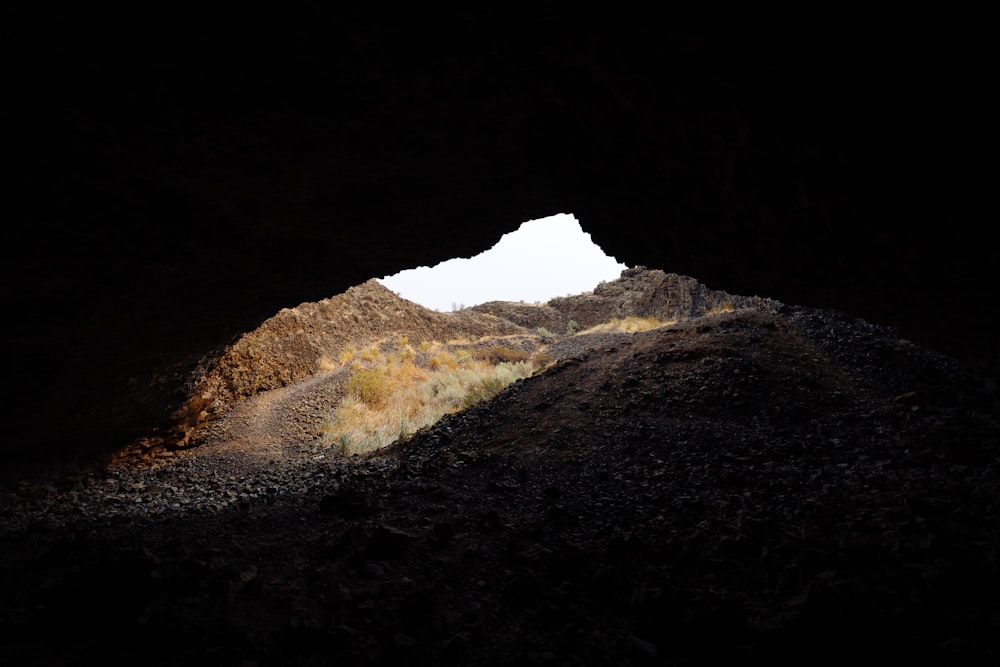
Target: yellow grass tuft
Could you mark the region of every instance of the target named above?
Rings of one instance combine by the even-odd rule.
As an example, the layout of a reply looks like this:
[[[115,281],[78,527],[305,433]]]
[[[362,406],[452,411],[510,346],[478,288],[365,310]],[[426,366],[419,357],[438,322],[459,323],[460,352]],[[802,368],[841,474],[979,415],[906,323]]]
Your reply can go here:
[[[634,333],[648,331],[675,324],[675,320],[664,321],[654,317],[646,317],[628,316],[624,318],[616,318],[604,323],[596,325],[578,333],[607,333],[611,332]]]
[[[371,368],[361,368],[353,372],[348,378],[344,386],[344,391],[346,395],[372,408],[379,408],[384,404],[390,393],[389,383],[385,375],[377,369]]]
[[[725,303],[715,308],[711,309],[706,312],[706,315],[711,315],[718,314],[726,312],[732,312],[734,309],[734,305],[731,303]]]

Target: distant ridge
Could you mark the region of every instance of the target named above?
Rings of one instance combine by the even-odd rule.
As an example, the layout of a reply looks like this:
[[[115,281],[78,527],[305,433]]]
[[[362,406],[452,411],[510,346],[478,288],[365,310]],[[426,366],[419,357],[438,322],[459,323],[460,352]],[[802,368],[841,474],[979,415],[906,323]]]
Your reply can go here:
[[[619,279],[599,284],[591,293],[555,298],[541,305],[495,301],[473,306],[470,310],[503,318],[529,329],[543,328],[561,333],[573,320],[582,330],[617,318],[632,317],[651,317],[666,321],[686,321],[723,309],[777,312],[784,304],[776,300],[754,296],[741,296],[710,289],[694,278],[638,266],[623,270]]]

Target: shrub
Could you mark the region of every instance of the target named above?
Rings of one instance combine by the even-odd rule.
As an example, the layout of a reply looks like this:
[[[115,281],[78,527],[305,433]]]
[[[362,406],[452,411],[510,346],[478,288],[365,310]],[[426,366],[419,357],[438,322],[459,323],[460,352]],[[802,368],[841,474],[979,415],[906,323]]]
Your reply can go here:
[[[535,365],[539,367],[543,367],[549,365],[556,359],[548,353],[544,352],[538,352],[533,355],[532,360]]]
[[[513,363],[502,363],[493,368],[493,375],[501,380],[505,386],[523,378],[530,376],[534,367],[532,361],[524,361]]]
[[[578,328],[578,323],[574,320],[571,319],[567,325],[566,331],[566,335],[573,335],[577,332]]]
[[[468,408],[482,401],[489,400],[501,392],[506,385],[503,381],[496,377],[487,377],[470,387],[462,400],[462,408]]]
[[[483,348],[475,351],[474,356],[478,359],[484,360],[493,364],[497,364],[507,362],[515,362],[524,361],[530,358],[530,353],[526,351],[505,346],[496,345],[487,348]]]
[[[370,407],[377,408],[384,404],[390,393],[388,381],[382,372],[372,368],[363,368],[354,371],[348,378],[344,387],[345,394],[364,403]]]

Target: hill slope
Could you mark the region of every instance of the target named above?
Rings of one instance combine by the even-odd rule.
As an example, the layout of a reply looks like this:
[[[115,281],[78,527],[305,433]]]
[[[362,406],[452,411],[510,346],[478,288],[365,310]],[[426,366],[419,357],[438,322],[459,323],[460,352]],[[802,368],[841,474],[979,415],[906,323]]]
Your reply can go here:
[[[307,379],[332,366],[346,350],[363,348],[404,335],[415,344],[425,341],[510,335],[524,332],[522,327],[491,315],[472,312],[438,313],[401,298],[373,279],[331,298],[284,309],[226,348],[222,354],[208,364],[204,373],[188,382],[188,397],[174,415],[174,425],[164,441],[169,445],[188,445],[198,427],[238,402],[262,392],[288,386]],[[157,439],[141,443],[160,445],[164,440]]]

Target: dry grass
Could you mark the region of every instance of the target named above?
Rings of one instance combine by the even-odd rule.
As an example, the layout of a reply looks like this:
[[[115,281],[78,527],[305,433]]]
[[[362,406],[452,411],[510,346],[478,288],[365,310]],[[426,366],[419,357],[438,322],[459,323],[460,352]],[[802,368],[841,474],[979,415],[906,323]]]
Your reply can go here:
[[[374,409],[382,407],[389,396],[390,388],[389,380],[386,374],[375,368],[363,368],[354,371],[348,378],[344,384],[344,394]]]
[[[722,313],[731,312],[734,310],[734,305],[731,303],[726,303],[715,308],[711,309],[706,312],[706,315],[713,315]]]
[[[367,452],[389,445],[438,420],[446,414],[460,411],[493,397],[513,382],[531,375],[539,363],[547,361],[543,355],[534,361],[529,353],[506,348],[501,352],[491,347],[484,353],[475,355],[464,349],[453,350],[440,342],[422,346],[421,362],[409,346],[393,352],[369,353],[351,361],[352,371],[342,386],[343,397],[322,428],[322,441],[338,454],[347,455]],[[502,357],[518,360],[497,360]]]
[[[531,353],[524,350],[500,345],[495,345],[475,350],[472,353],[475,358],[494,364],[505,362],[513,363],[525,361],[531,358]]]
[[[613,333],[617,332],[626,333],[635,333],[653,330],[659,328],[677,323],[673,320],[666,321],[653,317],[645,317],[629,316],[624,318],[616,318],[609,321],[594,326],[579,332],[584,334],[599,333]]]

